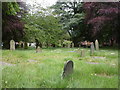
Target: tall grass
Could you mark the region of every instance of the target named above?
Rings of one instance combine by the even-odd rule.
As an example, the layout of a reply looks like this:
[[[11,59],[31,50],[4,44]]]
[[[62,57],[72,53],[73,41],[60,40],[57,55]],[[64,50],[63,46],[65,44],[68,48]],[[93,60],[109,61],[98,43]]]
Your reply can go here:
[[[85,55],[84,57],[80,57],[80,50],[84,48],[76,49],[78,48],[53,48],[55,49],[50,48],[48,49],[44,49],[43,48],[42,53],[35,53],[35,51],[34,49],[24,50],[17,50],[13,51],[5,50],[2,51],[3,56],[1,57],[3,58],[2,61],[8,63],[15,64],[15,66],[3,66],[2,73],[2,87],[5,88],[117,88],[118,86],[118,66],[117,61],[118,57],[117,54],[118,54],[117,50],[110,50],[109,53],[106,49],[95,52],[95,55],[93,56],[90,56],[89,49],[84,49],[85,51]],[[61,78],[62,70],[63,72],[64,63],[69,60],[72,60],[74,63],[74,70],[73,74],[68,77],[64,79]],[[92,57],[96,56],[97,57],[105,57],[104,59],[94,58]],[[100,64],[90,64],[86,62],[95,62]],[[38,62],[29,62],[29,60],[34,60]],[[111,57],[111,53],[116,53],[114,54]],[[75,51],[76,52],[71,52],[71,51]]]

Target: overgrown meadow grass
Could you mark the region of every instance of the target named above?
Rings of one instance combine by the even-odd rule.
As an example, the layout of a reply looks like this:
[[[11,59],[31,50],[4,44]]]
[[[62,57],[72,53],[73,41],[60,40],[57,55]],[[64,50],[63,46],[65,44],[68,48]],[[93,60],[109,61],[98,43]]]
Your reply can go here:
[[[101,51],[95,51],[94,56],[90,56],[90,49],[88,48],[51,48],[47,49],[42,49],[42,53],[36,53],[34,49],[22,50],[14,50],[16,51],[4,50],[2,52],[2,61],[8,63],[14,64],[16,65],[8,66],[2,66],[2,87],[5,88],[117,88],[118,86],[118,51],[113,49],[108,49],[110,50],[104,49],[99,50]],[[62,70],[63,72],[64,63],[69,60],[72,60],[74,63],[74,71],[72,75],[64,79],[61,78]],[[85,56],[81,58],[80,53],[81,49],[85,49]],[[28,61],[33,59],[33,62]]]

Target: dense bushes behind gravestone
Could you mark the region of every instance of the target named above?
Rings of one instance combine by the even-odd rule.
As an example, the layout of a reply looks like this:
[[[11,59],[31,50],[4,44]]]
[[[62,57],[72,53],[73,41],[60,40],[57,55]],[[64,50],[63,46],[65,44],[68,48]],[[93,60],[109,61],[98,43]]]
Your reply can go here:
[[[64,40],[63,43],[64,47],[66,47],[70,48],[72,43],[72,41],[66,40]]]

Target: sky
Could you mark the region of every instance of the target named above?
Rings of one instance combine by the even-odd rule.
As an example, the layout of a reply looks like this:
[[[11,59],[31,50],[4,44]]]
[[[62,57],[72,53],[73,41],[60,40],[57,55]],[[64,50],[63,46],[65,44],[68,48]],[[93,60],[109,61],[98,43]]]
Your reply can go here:
[[[41,4],[42,8],[43,7],[51,6],[57,2],[57,0],[26,0],[27,5],[28,4],[32,4],[31,5],[36,2],[36,3]]]

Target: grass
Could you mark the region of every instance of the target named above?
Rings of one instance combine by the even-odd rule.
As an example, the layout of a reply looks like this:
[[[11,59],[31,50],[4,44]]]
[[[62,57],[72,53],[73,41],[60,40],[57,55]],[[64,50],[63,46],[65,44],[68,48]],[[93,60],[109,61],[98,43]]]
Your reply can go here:
[[[50,48],[46,49],[42,49],[42,53],[35,53],[35,50],[33,49],[24,50],[20,49],[13,51],[7,50],[3,50],[2,53],[2,61],[7,63],[16,64],[15,66],[3,66],[2,69],[2,87],[5,88],[118,88],[118,51],[113,49],[108,49],[110,50],[104,49],[99,50],[101,51],[95,51],[95,52],[94,56],[90,56],[90,52],[88,48]],[[61,79],[61,75],[63,70],[64,64],[67,60],[72,60],[74,63],[74,70],[73,74],[68,77],[64,79]],[[85,49],[85,55],[84,57],[80,57],[80,53],[81,49]],[[91,62],[98,63],[100,64],[91,64],[86,62]],[[34,60],[38,62],[29,62],[29,60]],[[104,57],[103,59],[101,58],[92,58],[95,57]],[[77,51],[75,52],[70,52],[72,51]]]

